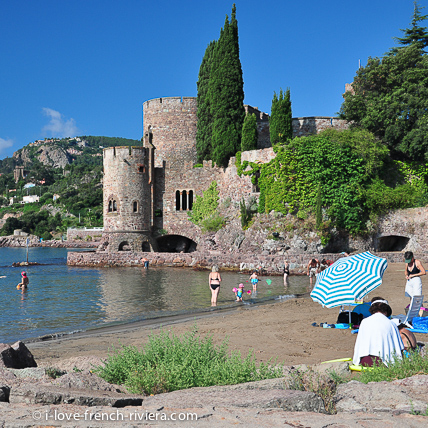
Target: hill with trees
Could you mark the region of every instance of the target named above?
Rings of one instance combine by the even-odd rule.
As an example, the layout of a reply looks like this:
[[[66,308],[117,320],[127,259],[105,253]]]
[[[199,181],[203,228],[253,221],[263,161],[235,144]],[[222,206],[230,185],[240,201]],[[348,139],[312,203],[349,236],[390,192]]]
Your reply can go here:
[[[99,136],[82,136],[73,138],[36,140],[14,153],[13,157],[0,160],[0,219],[7,213],[14,216],[6,219],[0,231],[0,235],[11,235],[15,229],[21,229],[28,233],[35,234],[45,239],[51,239],[53,235],[63,235],[69,227],[99,227],[103,226],[102,213],[102,175],[103,165],[102,150],[107,147],[141,145],[139,140]],[[23,166],[25,176],[16,183],[13,172],[16,166]],[[23,198],[33,195],[41,198],[36,202],[22,204]],[[11,198],[13,203],[9,205]]]

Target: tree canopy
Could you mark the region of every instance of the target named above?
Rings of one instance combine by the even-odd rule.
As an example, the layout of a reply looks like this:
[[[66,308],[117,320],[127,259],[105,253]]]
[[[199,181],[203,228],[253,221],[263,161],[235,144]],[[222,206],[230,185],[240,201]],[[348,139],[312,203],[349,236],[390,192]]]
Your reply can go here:
[[[352,84],[352,91],[348,91],[344,95],[345,100],[341,107],[340,116],[357,126],[367,129],[384,142],[391,150],[393,155],[400,158],[422,161],[428,160],[428,59],[420,47],[415,44],[400,48],[395,55],[390,55],[383,58],[369,58],[367,66],[359,69]]]

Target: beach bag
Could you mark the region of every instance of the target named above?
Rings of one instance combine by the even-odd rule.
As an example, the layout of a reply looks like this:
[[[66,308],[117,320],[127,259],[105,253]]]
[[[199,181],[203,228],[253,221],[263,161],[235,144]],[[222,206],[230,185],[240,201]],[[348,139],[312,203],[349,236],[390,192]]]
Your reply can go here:
[[[349,324],[349,311],[344,311],[340,313],[339,314],[337,320],[337,324]],[[351,323],[357,325],[359,325],[363,319],[363,315],[352,312],[351,313]]]
[[[412,321],[412,325],[414,329],[418,329],[425,330],[428,334],[428,317],[414,317]]]

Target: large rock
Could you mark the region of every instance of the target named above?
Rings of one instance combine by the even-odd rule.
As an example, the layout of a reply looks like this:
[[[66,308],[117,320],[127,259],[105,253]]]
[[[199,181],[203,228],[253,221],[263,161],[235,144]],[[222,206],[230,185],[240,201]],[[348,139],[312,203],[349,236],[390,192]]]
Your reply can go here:
[[[33,356],[29,350],[22,341],[18,341],[11,346],[7,344],[0,344],[0,367],[10,368],[21,369],[28,367],[37,367],[37,363],[35,361]]]
[[[141,406],[143,399],[139,396],[127,395],[115,392],[108,391],[90,390],[68,388],[63,388],[52,385],[39,385],[32,383],[26,383],[15,387],[11,388],[9,398],[11,404],[21,403],[28,404],[56,405],[61,404],[72,404],[80,406],[109,406],[114,407],[137,406]]]
[[[355,381],[339,385],[335,397],[337,412],[375,412],[410,413],[419,412],[424,414],[428,407],[428,375],[417,375],[410,378],[388,382],[372,382],[365,384]]]

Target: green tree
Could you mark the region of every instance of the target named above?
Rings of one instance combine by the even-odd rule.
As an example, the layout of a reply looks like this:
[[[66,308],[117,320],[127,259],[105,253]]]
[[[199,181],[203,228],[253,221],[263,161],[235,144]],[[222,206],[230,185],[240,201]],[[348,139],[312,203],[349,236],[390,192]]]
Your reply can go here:
[[[216,43],[214,40],[208,45],[199,70],[199,75],[197,85],[197,123],[196,146],[198,162],[202,163],[202,161],[212,159],[211,139],[212,137],[212,121],[210,105],[210,98],[208,93],[209,87],[209,83],[211,74],[212,58]]]
[[[212,137],[211,141],[212,153],[212,160],[218,165],[227,166],[230,157],[234,155],[240,148],[242,128],[245,115],[245,110],[243,104],[244,97],[242,69],[239,57],[238,27],[236,17],[236,8],[233,4],[231,20],[226,16],[224,28],[221,30],[220,37],[216,44],[213,52],[209,83],[208,94],[210,105],[210,113],[212,120]]]
[[[421,11],[425,7],[421,7],[416,0],[414,2],[414,11],[412,16],[411,27],[404,29],[399,29],[404,33],[404,37],[401,38],[397,37],[393,38],[402,46],[416,45],[419,49],[423,49],[428,46],[428,35],[427,28],[420,26],[420,23],[427,19],[428,15],[422,15]],[[400,47],[396,48],[392,48],[391,53],[395,54]]]
[[[269,121],[270,138],[272,145],[278,143],[282,144],[293,138],[292,119],[292,115],[290,94],[290,90],[288,88],[284,94],[281,88],[279,96],[274,92],[271,108],[271,113]]]
[[[257,149],[258,134],[257,127],[257,119],[255,113],[251,114],[247,114],[245,117],[242,130],[241,151],[253,150]]]
[[[408,158],[419,161],[428,160],[428,87],[428,58],[418,46],[416,44],[400,48],[395,55],[390,55],[383,58],[369,58],[367,65],[358,70],[352,85],[353,90],[345,93],[340,112],[340,117],[349,121],[355,126],[369,130],[391,149],[392,153],[395,157]]]

